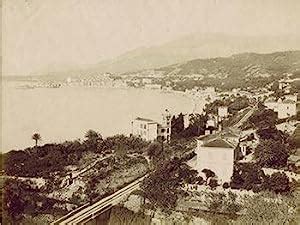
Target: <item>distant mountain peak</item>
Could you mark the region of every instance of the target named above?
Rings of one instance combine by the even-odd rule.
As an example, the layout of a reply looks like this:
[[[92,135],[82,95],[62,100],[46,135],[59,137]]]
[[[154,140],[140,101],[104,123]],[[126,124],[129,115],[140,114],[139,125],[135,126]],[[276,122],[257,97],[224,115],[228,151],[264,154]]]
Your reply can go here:
[[[110,60],[102,61],[95,65],[78,70],[71,71],[75,74],[96,74],[108,72],[117,73],[122,73],[157,68],[184,62],[195,59],[203,58],[236,57],[241,53],[245,56],[250,56],[253,54],[300,49],[300,37],[295,36],[273,37],[262,37],[240,36],[230,35],[218,33],[206,34],[195,33],[163,44],[150,47],[142,47],[126,52],[123,54]]]

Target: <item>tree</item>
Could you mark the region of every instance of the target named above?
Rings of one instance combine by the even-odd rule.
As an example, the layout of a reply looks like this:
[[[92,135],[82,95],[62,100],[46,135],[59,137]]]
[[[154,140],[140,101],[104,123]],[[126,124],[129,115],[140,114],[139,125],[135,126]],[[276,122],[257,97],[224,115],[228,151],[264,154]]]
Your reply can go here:
[[[276,193],[276,194],[281,193],[287,193],[291,190],[291,186],[289,180],[289,179],[285,173],[277,172],[275,173],[274,173],[270,176],[268,176],[265,182],[264,187],[270,191],[272,191]]]
[[[101,133],[100,135],[99,133],[95,131],[90,129],[91,130],[88,130],[85,134],[86,142],[85,142],[88,146],[88,148],[92,148],[96,150],[98,145],[102,139]]]
[[[218,182],[217,179],[213,178],[211,178],[210,180],[209,178],[208,186],[209,186],[213,189],[214,189],[218,186]]]
[[[178,117],[173,116],[171,122],[171,134],[172,138],[175,138],[180,136],[184,129],[184,117],[182,113],[181,112],[178,116]]]
[[[270,90],[276,92],[279,88],[279,83],[277,80],[273,82],[271,86]]]
[[[298,148],[300,148],[300,125],[297,125],[297,126],[292,137],[293,138],[295,142],[295,146]],[[300,110],[298,113],[300,114]],[[300,118],[299,119],[300,121]]]
[[[240,97],[235,98],[233,102],[228,106],[228,111],[233,114],[234,114],[243,109],[249,106],[249,100],[248,98],[244,96],[240,96]]]
[[[186,138],[188,138],[198,136],[202,134],[204,134],[205,129],[207,120],[208,119],[207,115],[193,114],[192,114],[190,118],[190,123],[188,127],[183,131],[182,136]]]
[[[40,142],[41,138],[41,135],[38,133],[34,133],[32,136],[32,138],[35,142],[35,146],[37,146],[39,140]]]
[[[202,169],[204,170],[200,171],[204,173],[206,177],[206,181],[210,178],[215,177],[215,174],[212,170],[208,169]]]
[[[21,219],[22,219],[23,215],[25,212],[30,210],[35,211],[37,210],[37,199],[35,198],[38,198],[37,194],[38,190],[32,188],[32,183],[29,181],[22,181],[15,179],[8,179],[4,182],[4,186],[3,207],[4,209],[8,215],[8,217],[13,220],[12,221],[16,222]]]
[[[231,178],[230,187],[233,189],[239,189],[243,188],[244,180],[241,175],[239,170],[237,169],[236,168],[233,172],[233,174]]]
[[[156,165],[159,161],[164,160],[164,158],[162,146],[161,144],[157,142],[154,142],[150,144],[147,149],[147,154],[151,161],[153,165]]]
[[[97,132],[93,130],[88,130],[85,134],[85,138],[87,138],[87,140],[92,141],[97,141],[102,140],[102,138],[101,134],[100,134]]]
[[[263,172],[260,167],[255,164],[243,164],[237,167],[236,167],[233,173],[230,184],[231,188],[236,189],[241,189],[252,190],[263,183],[265,176]]]
[[[287,165],[287,161],[289,156],[289,152],[285,145],[285,144],[280,141],[275,141],[271,139],[267,139],[265,140],[261,140],[259,144],[256,148],[254,152],[254,155],[260,166],[275,168],[283,167]]]
[[[228,182],[224,182],[226,183],[223,183],[222,187],[225,189],[228,189],[230,186]]]
[[[141,185],[141,189],[144,197],[150,201],[155,208],[159,207],[165,209],[171,209],[175,208],[179,195],[184,194],[183,190],[181,188],[184,183],[188,180],[194,180],[194,177],[198,175],[193,172],[195,171],[190,171],[189,167],[180,160],[175,158],[173,160],[166,162],[159,167],[147,177],[143,181]]]
[[[133,153],[142,153],[149,144],[150,143],[138,137],[132,136],[128,137],[124,135],[120,135],[118,134],[107,138],[101,142],[100,143],[99,148],[102,148],[99,150],[114,150],[119,154],[125,154],[129,151]]]
[[[263,129],[275,127],[275,125],[277,121],[277,115],[273,110],[264,108],[263,109],[261,105],[261,108],[258,110],[252,115],[250,117],[248,120],[248,122],[252,125],[249,125],[253,128]]]

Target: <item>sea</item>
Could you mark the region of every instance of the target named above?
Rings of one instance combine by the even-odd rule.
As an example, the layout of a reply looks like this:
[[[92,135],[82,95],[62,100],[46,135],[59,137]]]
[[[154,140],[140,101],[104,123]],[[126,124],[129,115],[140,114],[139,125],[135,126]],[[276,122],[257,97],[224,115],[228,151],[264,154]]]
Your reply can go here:
[[[165,109],[169,110],[171,114],[176,115],[180,113],[191,113],[195,108],[195,104],[203,107],[205,102],[199,100],[198,102],[182,93],[176,92],[165,92],[161,90],[138,89],[136,88],[126,89],[91,87],[72,87],[48,88],[31,88],[24,86],[24,82],[10,81],[4,81],[2,84],[2,119],[1,123],[2,131],[1,151],[6,152],[12,150],[18,150],[35,145],[31,137],[33,133],[39,133],[42,138],[40,144],[65,142],[67,140],[84,139],[85,132],[90,129],[97,131],[104,137],[120,134],[130,135],[131,131],[131,121],[136,117],[145,117],[159,122]]]

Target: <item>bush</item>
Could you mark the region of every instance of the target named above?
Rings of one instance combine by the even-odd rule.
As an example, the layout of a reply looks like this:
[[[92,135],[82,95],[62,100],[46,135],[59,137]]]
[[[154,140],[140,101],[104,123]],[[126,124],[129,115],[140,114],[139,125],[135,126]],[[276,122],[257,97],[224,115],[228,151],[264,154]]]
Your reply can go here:
[[[197,182],[195,182],[199,185],[203,185],[205,182],[205,180],[200,176],[197,177]]]
[[[212,178],[210,179],[209,180],[208,185],[213,189],[214,189],[218,186],[218,182],[217,179]]]
[[[231,179],[230,186],[233,189],[242,189],[251,190],[257,185],[259,185],[263,183],[265,176],[261,168],[254,164],[242,164],[235,168],[233,175]]]
[[[226,183],[223,183],[222,187],[225,189],[228,189],[230,186],[228,182],[224,182]]]
[[[262,195],[257,195],[252,197],[249,196],[243,200],[246,213],[238,218],[237,224],[291,224],[298,224],[296,223],[291,223],[295,217],[296,212],[295,207],[295,203],[294,199],[288,198],[282,198],[282,201],[273,201],[273,198],[266,199],[266,197]]]
[[[275,192],[276,194],[281,193],[286,193],[290,192],[291,188],[291,185],[288,178],[285,173],[277,172],[275,173],[274,173],[270,176],[268,176],[264,184],[265,189]]]
[[[264,108],[264,106],[261,106],[260,109],[259,109],[252,115],[250,117],[243,126],[244,129],[251,128],[265,129],[266,128],[274,127],[277,122],[277,115],[273,110]]]
[[[47,144],[43,146],[39,146],[34,148],[28,148],[24,150],[15,151],[11,151],[7,153],[5,157],[4,168],[7,175],[15,176],[32,177],[45,177],[47,178],[51,176],[51,173],[58,172],[63,173],[64,167],[68,165],[77,164],[79,160],[82,156],[82,152],[86,150],[85,146],[79,142],[75,141],[73,142],[67,142],[60,144]]]
[[[114,135],[116,136],[109,137],[104,140],[100,143],[99,142],[98,151],[100,151],[101,152],[108,149],[116,151],[116,153],[121,154],[134,153],[142,153],[145,148],[149,145],[149,143],[138,137],[133,136],[129,137],[128,137],[124,135]]]
[[[287,166],[287,161],[289,156],[289,152],[285,145],[285,144],[280,141],[275,141],[271,139],[267,139],[265,140],[261,140],[259,144],[256,148],[254,154],[254,155],[257,160],[259,165],[262,166],[274,168],[278,168]]]
[[[39,190],[34,188],[32,182],[28,181],[22,181],[15,179],[7,179],[4,184],[3,201],[3,207],[9,218],[15,221],[22,219],[24,213],[32,213],[37,212],[38,207],[37,202],[41,200],[37,194]]]
[[[171,209],[175,208],[177,203],[178,197],[185,193],[181,188],[187,181],[192,180],[194,181],[197,174],[181,161],[177,159],[173,159],[173,160],[166,162],[159,167],[147,177],[143,181],[141,187],[142,192],[143,190],[143,196],[149,200],[154,206],[159,207],[163,209]]]
[[[212,177],[215,177],[215,174],[212,170],[208,169],[204,169],[200,172],[203,172],[205,175],[207,180],[208,179]]]

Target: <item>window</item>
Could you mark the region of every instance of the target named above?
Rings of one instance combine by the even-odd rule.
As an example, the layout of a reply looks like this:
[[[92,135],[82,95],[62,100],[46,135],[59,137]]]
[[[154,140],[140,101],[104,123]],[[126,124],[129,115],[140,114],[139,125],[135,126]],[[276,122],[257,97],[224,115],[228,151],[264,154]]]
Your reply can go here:
[[[170,129],[168,127],[167,129],[167,133],[170,133]]]
[[[165,131],[164,127],[163,129],[162,127],[161,132],[164,133]]]
[[[144,126],[144,129],[146,129],[146,123]]]

